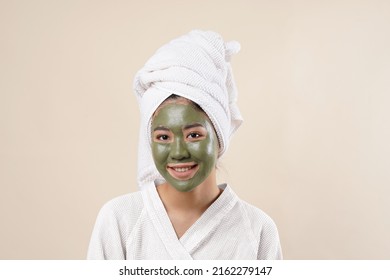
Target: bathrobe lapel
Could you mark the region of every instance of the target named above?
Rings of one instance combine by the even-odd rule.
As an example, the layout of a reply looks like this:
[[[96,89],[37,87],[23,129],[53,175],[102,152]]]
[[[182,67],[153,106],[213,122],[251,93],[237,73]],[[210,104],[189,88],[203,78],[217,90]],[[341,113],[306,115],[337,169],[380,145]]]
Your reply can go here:
[[[229,186],[225,185],[218,186],[224,190],[218,198],[202,215],[184,234],[179,240],[163,204],[159,196],[154,183],[149,184],[143,192],[143,196],[144,204],[151,219],[156,231],[160,237],[167,251],[173,259],[179,259],[188,260],[193,259],[192,257],[199,245],[205,242],[210,238],[217,227],[237,202],[238,199]]]
[[[147,185],[142,193],[143,201],[149,216],[152,221],[154,227],[161,240],[172,259],[191,260],[193,259],[186,249],[184,247],[177,238],[175,231],[170,221],[163,204],[158,194],[155,186],[153,182]]]
[[[181,244],[186,248],[187,252],[191,255],[195,253],[199,245],[204,243],[211,239],[212,235],[221,222],[226,217],[237,201],[237,198],[231,190],[229,186],[225,185],[219,187],[225,189],[215,202],[204,212],[201,216],[184,234],[180,239]]]

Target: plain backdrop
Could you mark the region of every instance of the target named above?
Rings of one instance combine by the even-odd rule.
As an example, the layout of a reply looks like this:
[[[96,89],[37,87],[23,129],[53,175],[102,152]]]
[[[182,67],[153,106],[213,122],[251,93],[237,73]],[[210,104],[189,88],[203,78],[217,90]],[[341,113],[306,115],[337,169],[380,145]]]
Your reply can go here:
[[[222,166],[218,174],[219,182],[228,182],[240,197],[268,213],[278,225],[285,259],[390,259],[390,2],[386,0],[289,1],[285,0],[149,1],[20,0],[0,2],[0,259],[84,259],[97,213],[103,204],[114,197],[137,190],[136,171],[139,117],[137,104],[132,89],[133,77],[157,48],[174,38],[195,29],[215,30],[227,40],[238,40],[242,45],[241,53],[233,57],[232,63],[239,94],[239,106],[245,121],[234,137],[228,152],[221,160]]]

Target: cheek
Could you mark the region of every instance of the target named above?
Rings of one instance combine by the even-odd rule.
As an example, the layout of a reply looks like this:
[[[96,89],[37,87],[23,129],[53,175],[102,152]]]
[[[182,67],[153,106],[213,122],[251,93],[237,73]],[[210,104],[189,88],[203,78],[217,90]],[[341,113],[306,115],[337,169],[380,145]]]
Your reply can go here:
[[[200,160],[205,160],[210,161],[210,159],[216,157],[217,153],[217,145],[215,145],[215,142],[210,139],[206,139],[206,140],[190,144],[190,148],[191,152],[192,155]]]
[[[158,143],[153,142],[152,145],[151,145],[153,158],[156,164],[160,163],[165,162],[168,156],[169,152],[169,150],[168,145],[156,144]]]

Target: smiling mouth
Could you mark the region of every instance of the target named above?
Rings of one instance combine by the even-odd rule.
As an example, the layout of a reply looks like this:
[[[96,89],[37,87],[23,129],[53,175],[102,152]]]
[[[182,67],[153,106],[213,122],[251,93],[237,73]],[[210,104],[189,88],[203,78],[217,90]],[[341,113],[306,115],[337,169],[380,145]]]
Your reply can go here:
[[[190,179],[195,175],[199,168],[198,164],[194,163],[187,163],[185,164],[170,164],[167,166],[167,170],[170,175],[174,178],[180,180],[188,180]]]

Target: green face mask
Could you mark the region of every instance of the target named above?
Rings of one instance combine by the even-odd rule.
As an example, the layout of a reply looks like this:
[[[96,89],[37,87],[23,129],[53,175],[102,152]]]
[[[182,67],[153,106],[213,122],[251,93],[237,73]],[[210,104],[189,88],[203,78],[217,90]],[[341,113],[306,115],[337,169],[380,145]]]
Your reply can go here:
[[[179,191],[183,192],[187,192],[192,190],[204,181],[215,167],[218,153],[218,141],[215,132],[211,123],[205,114],[196,109],[191,104],[168,104],[159,110],[157,115],[153,119],[151,128],[152,138],[152,152],[155,164],[159,172],[169,184]]]

